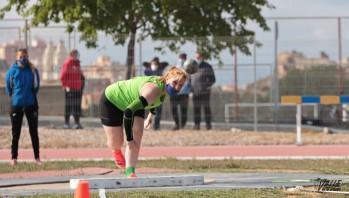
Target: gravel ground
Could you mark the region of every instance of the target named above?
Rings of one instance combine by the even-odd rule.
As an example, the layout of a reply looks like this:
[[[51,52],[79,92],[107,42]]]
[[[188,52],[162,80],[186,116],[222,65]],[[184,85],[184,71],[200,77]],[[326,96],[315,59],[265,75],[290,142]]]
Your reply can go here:
[[[144,132],[142,146],[204,146],[227,145],[280,145],[295,144],[296,140],[296,132],[273,132],[261,131],[257,132],[236,130],[226,131],[213,130],[209,131],[196,131],[188,130],[172,131],[168,130],[154,131],[150,130]],[[87,147],[91,148],[98,147],[106,147],[106,138],[102,128],[85,128],[81,130],[72,130],[58,129],[47,127],[39,127],[40,148],[83,148]],[[322,145],[345,144],[349,144],[349,133],[343,133],[327,134],[320,132],[305,130],[303,130],[302,137],[302,141],[304,145]],[[4,126],[0,130],[0,149],[10,149],[11,141],[11,127]],[[32,148],[28,128],[23,126],[19,146],[21,148]]]

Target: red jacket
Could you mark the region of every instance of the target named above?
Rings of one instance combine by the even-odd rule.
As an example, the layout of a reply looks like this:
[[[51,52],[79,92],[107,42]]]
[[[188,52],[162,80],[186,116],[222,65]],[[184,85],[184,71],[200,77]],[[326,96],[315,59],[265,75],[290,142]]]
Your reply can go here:
[[[60,74],[60,78],[62,85],[62,87],[77,90],[81,90],[82,88],[82,73],[79,60],[73,60],[70,56],[64,63]]]

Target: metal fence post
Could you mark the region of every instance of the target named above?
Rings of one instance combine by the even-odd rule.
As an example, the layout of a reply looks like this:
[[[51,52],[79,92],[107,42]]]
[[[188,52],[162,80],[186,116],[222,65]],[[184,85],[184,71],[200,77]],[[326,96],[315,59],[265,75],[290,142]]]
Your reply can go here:
[[[274,75],[274,129],[276,129],[278,124],[278,103],[279,97],[278,77],[278,62],[277,57],[278,57],[277,53],[278,53],[277,49],[278,33],[278,24],[276,20],[275,22],[275,39],[274,48],[275,58]]]
[[[139,75],[142,76],[142,34],[139,34],[139,40],[138,38],[139,42]]]
[[[254,85],[253,89],[254,95],[254,131],[257,131],[258,118],[257,109],[257,92],[256,88],[257,84],[255,83],[257,83],[257,79],[256,74],[257,73],[256,68],[256,42],[255,37],[254,35],[253,50],[253,59],[254,75],[254,80],[253,85]]]
[[[25,44],[25,48],[28,48],[28,31],[27,27],[29,26],[27,26],[28,22],[26,18],[25,20],[24,33],[24,37],[25,41],[24,39]]]
[[[301,104],[297,104],[296,122],[297,128],[297,138],[296,145],[302,145],[301,130],[302,130],[301,128],[302,124],[301,122],[302,112],[301,105],[303,104],[299,103]]]

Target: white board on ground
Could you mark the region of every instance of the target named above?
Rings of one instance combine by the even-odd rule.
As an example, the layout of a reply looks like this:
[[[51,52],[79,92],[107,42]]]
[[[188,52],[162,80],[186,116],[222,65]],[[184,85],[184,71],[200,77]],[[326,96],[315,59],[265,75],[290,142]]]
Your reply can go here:
[[[159,176],[149,177],[127,178],[100,178],[78,179],[70,179],[70,188],[75,189],[78,185],[79,181],[88,181],[90,189],[107,189],[124,188],[147,187],[153,187],[176,186],[183,186],[200,185],[204,184],[204,177],[201,175],[184,175],[182,176]]]

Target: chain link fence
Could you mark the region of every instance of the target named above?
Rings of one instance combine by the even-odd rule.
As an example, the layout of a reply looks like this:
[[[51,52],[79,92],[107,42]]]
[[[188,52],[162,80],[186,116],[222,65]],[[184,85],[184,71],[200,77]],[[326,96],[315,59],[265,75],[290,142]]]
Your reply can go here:
[[[349,95],[348,86],[349,75],[348,62],[343,61],[339,63],[337,58],[326,55],[326,50],[333,51],[339,44],[335,37],[323,40],[291,40],[283,39],[275,40],[270,31],[271,39],[259,40],[248,45],[251,55],[245,55],[238,51],[235,55],[230,54],[228,50],[224,50],[219,54],[220,60],[212,58],[205,60],[213,66],[216,77],[216,81],[211,91],[212,122],[223,123],[258,123],[290,124],[295,123],[296,107],[291,105],[283,105],[279,103],[280,95],[336,95],[340,94]],[[7,117],[11,98],[7,96],[5,89],[5,73],[15,59],[15,49],[19,47],[27,47],[29,51],[29,58],[35,65],[39,69],[42,83],[38,98],[41,116],[64,116],[64,93],[59,82],[59,72],[64,61],[67,57],[70,49],[74,48],[79,49],[82,68],[86,78],[82,105],[84,117],[99,117],[98,106],[99,99],[105,87],[114,82],[125,79],[126,74],[127,42],[123,45],[114,46],[112,38],[102,33],[99,34],[98,47],[92,49],[86,48],[84,42],[79,40],[79,33],[75,32],[68,34],[63,26],[35,27],[25,29],[25,21],[14,22],[3,20],[0,24],[0,79],[0,88],[1,100],[0,115]],[[155,57],[159,57],[161,62],[167,62],[171,65],[176,65],[179,53],[186,53],[190,59],[200,47],[190,42],[182,44],[177,53],[169,50],[158,51],[155,49],[167,40],[173,41],[179,38],[164,38],[153,40],[148,38],[140,39],[142,35],[137,35],[137,41],[135,46],[134,69],[134,76],[144,75],[144,69],[143,62],[148,62]],[[319,120],[326,124],[337,124],[345,120],[343,113],[347,106],[340,105],[314,105],[303,107],[304,118]],[[162,120],[172,121],[169,99],[163,105]],[[192,100],[189,101],[189,121],[193,120]],[[308,51],[319,54],[309,58],[301,52]],[[338,113],[336,118],[331,119],[334,107]],[[245,41],[245,38],[227,38],[236,41]],[[344,45],[349,41],[343,40]]]

